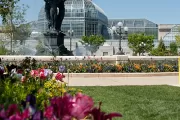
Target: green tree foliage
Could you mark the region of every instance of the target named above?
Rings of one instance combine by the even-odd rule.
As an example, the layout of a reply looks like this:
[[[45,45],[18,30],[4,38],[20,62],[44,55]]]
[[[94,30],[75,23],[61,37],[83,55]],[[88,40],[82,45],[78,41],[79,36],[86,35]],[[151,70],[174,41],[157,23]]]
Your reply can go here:
[[[135,56],[136,55],[142,53],[143,50],[143,52],[147,52],[151,51],[154,46],[153,41],[154,43],[154,38],[155,37],[146,35],[143,33],[139,33],[141,34],[132,34],[128,36],[128,45],[131,50],[132,48],[132,50]],[[140,44],[143,42],[145,45],[145,47],[140,47]]]
[[[9,51],[5,48],[4,42],[2,41],[0,41],[0,55],[7,55],[5,54]]]
[[[180,26],[179,29],[178,28],[179,31],[179,35],[178,33],[175,37],[177,46],[180,47]]]
[[[30,25],[28,24],[21,24],[20,26],[16,27],[15,31],[14,32],[13,40],[20,40],[22,44],[24,41],[25,43],[24,39],[25,41],[30,35],[32,31],[31,32]]]
[[[178,53],[178,47],[176,43],[177,42],[171,42],[170,45],[170,51],[171,55],[177,55]]]
[[[178,36],[175,36],[176,42],[178,47],[180,47],[180,35],[176,35]]]
[[[92,56],[94,52],[95,53],[99,48],[99,46],[100,46],[105,42],[105,38],[104,40],[103,36],[97,35],[92,35],[88,36],[84,36],[83,35],[82,40],[78,41],[82,43],[82,45],[85,45],[90,52],[91,50],[91,54]]]
[[[3,23],[6,22],[7,22],[7,15],[12,14],[12,12],[14,8],[16,5],[20,0],[1,0],[0,3],[0,15],[2,18]]]
[[[162,37],[159,42],[158,49],[159,52],[163,52],[166,51],[166,48],[164,43],[162,39]]]
[[[157,48],[153,48],[151,52],[149,53],[153,56],[163,56],[167,55],[168,51],[167,51],[164,43],[162,39],[162,37],[159,41],[159,43]]]
[[[21,40],[26,37],[27,37],[26,35],[28,34],[26,34],[29,30],[29,26],[28,28],[25,24],[24,26],[25,22],[26,22],[24,17],[27,9],[29,7],[24,5],[20,6],[17,3],[20,1],[18,0],[4,0],[8,2],[3,2],[1,3],[6,4],[8,3],[9,5],[8,12],[6,13],[1,14],[2,17],[3,15],[3,32],[6,33],[7,37],[10,38],[11,44],[10,42],[11,46],[11,54],[13,50],[12,51],[13,40]],[[24,32],[25,31],[27,32]],[[19,39],[20,38],[22,39]]]
[[[156,56],[170,56],[177,55],[178,51],[178,47],[176,43],[177,42],[171,42],[170,45],[170,50],[166,49],[165,45],[162,39],[162,37],[159,42],[159,44],[157,48],[155,48],[151,51],[151,55]]]

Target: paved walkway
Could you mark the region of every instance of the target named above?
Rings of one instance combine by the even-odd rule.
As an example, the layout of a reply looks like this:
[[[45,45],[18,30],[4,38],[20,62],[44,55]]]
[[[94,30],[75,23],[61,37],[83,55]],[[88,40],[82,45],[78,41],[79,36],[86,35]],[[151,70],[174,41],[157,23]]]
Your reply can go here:
[[[96,77],[86,78],[70,77],[69,80],[69,85],[72,86],[115,86],[132,85],[177,85],[179,84],[178,77],[179,76],[156,76],[154,77]],[[65,76],[67,77],[63,80],[66,82],[68,82],[68,76]]]

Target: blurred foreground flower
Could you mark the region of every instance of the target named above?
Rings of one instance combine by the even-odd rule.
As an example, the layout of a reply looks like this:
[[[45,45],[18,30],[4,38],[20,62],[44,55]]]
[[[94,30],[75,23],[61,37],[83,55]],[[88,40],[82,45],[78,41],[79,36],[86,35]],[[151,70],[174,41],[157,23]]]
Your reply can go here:
[[[99,108],[93,108],[90,113],[93,117],[93,120],[112,120],[112,118],[117,117],[121,117],[123,116],[119,113],[112,113],[106,114],[106,113],[101,111],[101,103],[102,105],[101,101],[99,104]]]
[[[93,99],[89,96],[85,95],[81,93],[77,93],[75,96],[71,96],[70,94],[65,93],[64,96],[60,97],[55,97],[50,99],[50,103],[49,105],[45,104],[45,108],[44,111],[38,111],[35,106],[36,102],[36,99],[34,95],[30,94],[26,97],[26,101],[22,101],[21,105],[23,106],[23,111],[21,112],[18,110],[19,106],[15,104],[10,105],[6,111],[3,106],[0,106],[0,120],[26,120],[24,119],[34,120],[79,120],[88,118],[90,120],[112,120],[113,117],[122,117],[122,115],[118,113],[113,113],[107,114],[104,112],[102,112],[100,108],[101,104],[101,102],[99,108],[93,108],[94,104]]]
[[[79,92],[76,96],[72,97],[71,95],[67,94],[66,94],[62,97],[55,97],[50,100],[50,106],[46,106],[44,113],[44,117],[48,118],[49,119],[58,119],[71,120],[72,118],[76,118],[77,120],[85,118],[91,110],[94,104],[92,98],[88,96],[84,95],[83,95],[80,93]]]

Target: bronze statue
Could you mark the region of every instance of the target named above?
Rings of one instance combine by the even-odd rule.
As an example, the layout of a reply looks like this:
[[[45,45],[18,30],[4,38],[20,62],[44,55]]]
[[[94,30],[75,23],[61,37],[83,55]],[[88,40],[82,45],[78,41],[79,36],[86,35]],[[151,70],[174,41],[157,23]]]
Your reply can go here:
[[[48,28],[51,30],[56,30],[57,32],[61,31],[61,27],[63,19],[64,19],[65,11],[65,7],[64,2],[67,0],[44,0],[45,2],[45,8],[46,18],[48,21]]]
[[[62,20],[63,21],[65,14],[65,6],[64,4],[66,0],[44,0],[45,2],[45,8],[46,18],[48,21],[48,27],[50,31],[45,33],[44,34],[48,41],[50,40],[52,41],[56,40],[57,41],[56,43],[59,50],[59,55],[73,55],[71,50],[70,52],[64,45],[64,38],[65,34],[61,31]],[[55,44],[49,45],[53,48],[51,49],[55,49],[51,46],[55,46],[54,45]],[[49,43],[51,43],[50,41]]]

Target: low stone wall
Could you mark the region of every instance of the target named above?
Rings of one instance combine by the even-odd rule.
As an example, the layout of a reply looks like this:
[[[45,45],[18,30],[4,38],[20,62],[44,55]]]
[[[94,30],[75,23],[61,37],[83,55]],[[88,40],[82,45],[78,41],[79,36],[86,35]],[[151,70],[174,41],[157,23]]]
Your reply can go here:
[[[122,61],[126,61],[130,60],[131,61],[144,60],[148,61],[146,60],[155,60],[153,61],[160,60],[172,60],[177,61],[179,57],[180,56],[135,56],[119,55],[116,55],[112,56],[58,56],[54,58],[53,56],[0,56],[2,62],[3,61],[21,61],[27,57],[31,57],[32,60],[33,58],[37,60],[38,61],[46,61],[46,62],[55,60],[64,61],[80,61],[84,62],[82,61],[93,60],[100,60],[107,61],[118,64],[118,63]]]
[[[158,77],[163,76],[177,76],[180,74],[177,72],[159,72],[157,73],[69,73],[69,77],[73,77],[82,78],[93,77],[91,78],[96,77],[151,77],[160,76]],[[68,73],[64,73],[64,74],[67,78],[68,74]],[[56,75],[55,73],[54,75]]]

